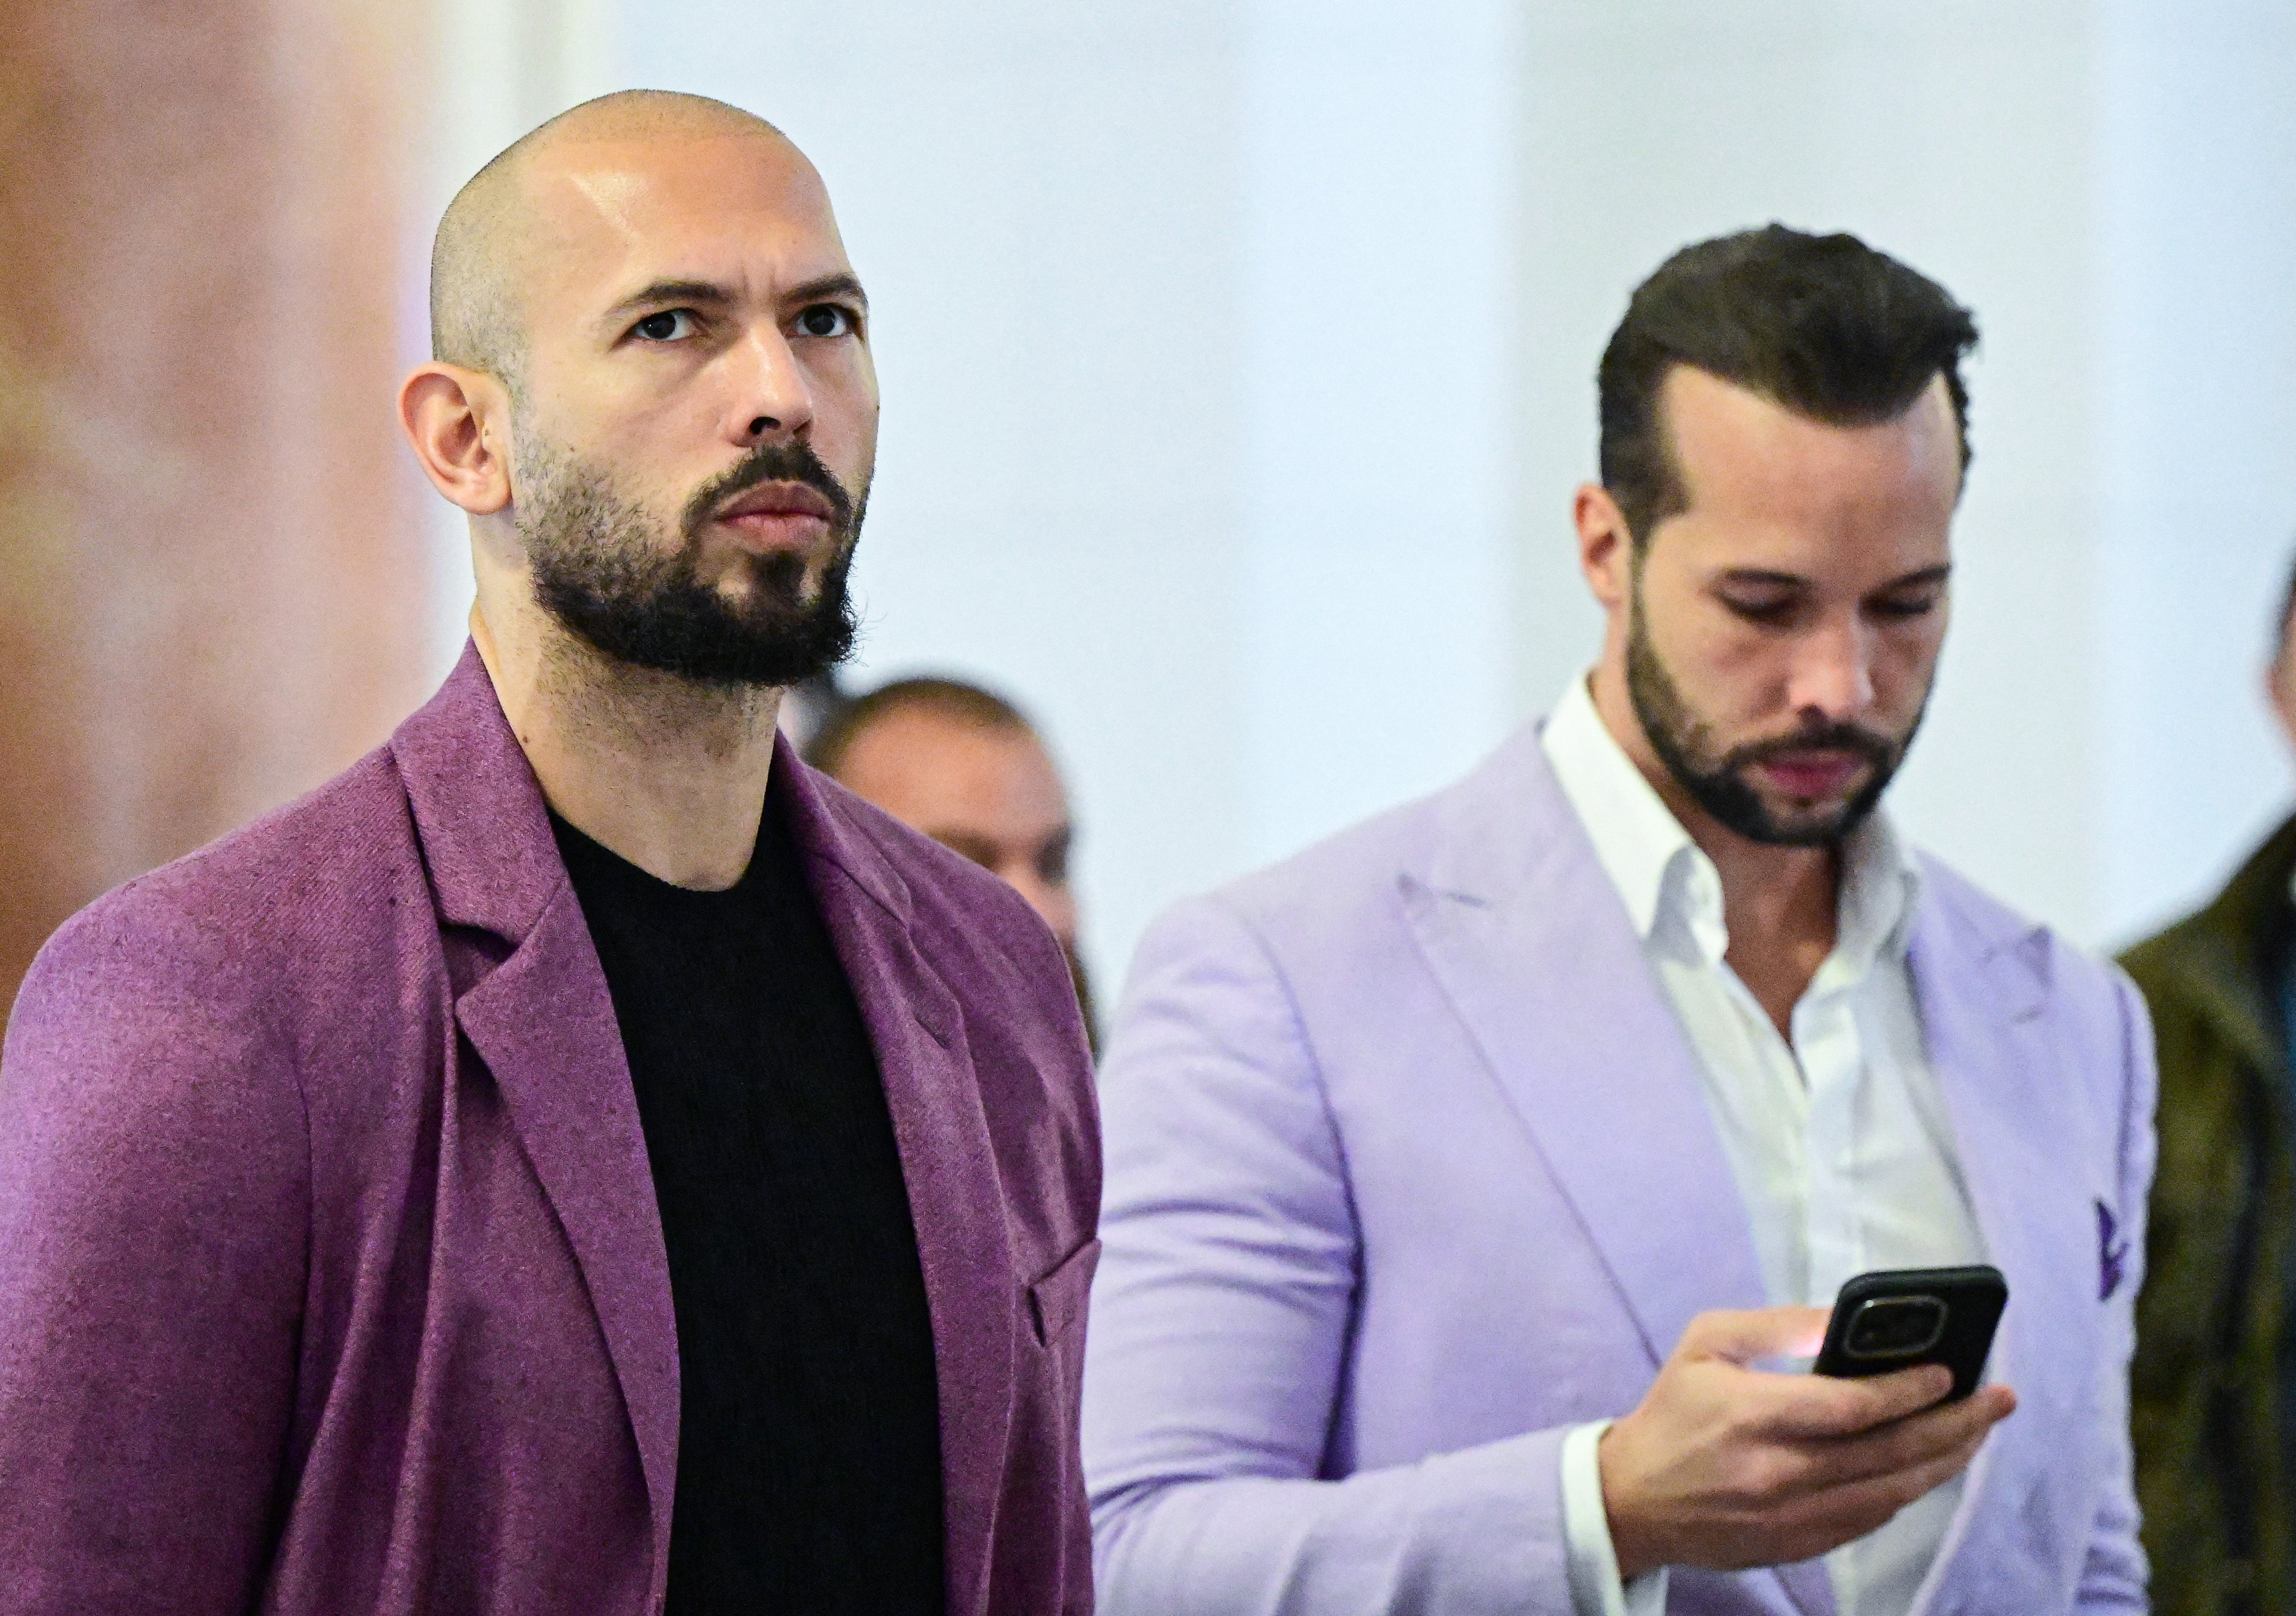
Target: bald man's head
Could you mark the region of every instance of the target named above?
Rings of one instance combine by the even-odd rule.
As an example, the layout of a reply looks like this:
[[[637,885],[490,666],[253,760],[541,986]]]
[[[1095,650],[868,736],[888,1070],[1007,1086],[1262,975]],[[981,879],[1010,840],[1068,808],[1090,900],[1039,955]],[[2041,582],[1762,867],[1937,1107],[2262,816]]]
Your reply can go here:
[[[865,294],[847,255],[821,176],[788,140],[752,115],[701,97],[634,92],[585,103],[527,136],[470,182],[441,223],[433,259],[434,351],[401,388],[401,420],[435,487],[472,516],[482,597],[499,615],[540,609],[560,634],[625,664],[722,686],[781,685],[819,672],[850,648],[854,628],[845,582],[873,469],[879,407]]]
[[[521,298],[523,251],[532,236],[532,209],[523,180],[536,161],[561,145],[577,142],[676,140],[747,135],[787,144],[786,137],[769,122],[742,109],[703,96],[657,90],[627,90],[587,101],[544,123],[498,154],[462,187],[447,208],[436,233],[430,267],[430,299],[433,359],[491,374],[517,394],[527,333]]]

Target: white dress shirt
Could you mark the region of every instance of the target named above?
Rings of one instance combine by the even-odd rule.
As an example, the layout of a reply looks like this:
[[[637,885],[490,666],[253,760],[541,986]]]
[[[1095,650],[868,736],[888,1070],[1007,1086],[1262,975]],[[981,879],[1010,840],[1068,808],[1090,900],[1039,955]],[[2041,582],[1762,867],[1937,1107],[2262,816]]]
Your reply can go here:
[[[1883,815],[1875,814],[1844,844],[1835,945],[1792,1011],[1787,1040],[1726,961],[1728,935],[1718,874],[1603,724],[1583,679],[1574,681],[1543,729],[1542,747],[1631,919],[1653,975],[1679,1019],[1697,1059],[1705,1097],[1743,1203],[1770,1303],[1829,1307],[1843,1282],[1867,1270],[1975,1264],[1987,1259],[1922,1029],[1906,946],[1920,876]],[[1882,1529],[1826,1556],[1841,1616],[1908,1616],[1962,1492],[1958,1478],[1910,1505]],[[1663,1570],[1621,1586],[1603,1509],[1595,1447],[1607,1423],[1574,1429],[1562,1445],[1562,1476],[1576,1616],[1655,1616],[1664,1606]]]

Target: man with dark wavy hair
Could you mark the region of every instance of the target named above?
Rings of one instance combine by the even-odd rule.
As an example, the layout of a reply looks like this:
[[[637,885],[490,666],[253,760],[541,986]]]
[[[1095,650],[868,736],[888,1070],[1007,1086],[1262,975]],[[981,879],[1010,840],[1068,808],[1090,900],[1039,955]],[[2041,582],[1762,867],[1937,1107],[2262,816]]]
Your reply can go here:
[[[99,901],[57,934],[27,979],[0,1062],[0,1603],[10,1616],[247,1612],[439,1616],[1088,1612],[1092,1596],[1074,1423],[1099,1175],[1091,1069],[1057,946],[1008,887],[810,772],[775,735],[781,691],[841,659],[854,636],[845,583],[873,466],[878,404],[865,301],[812,165],[770,125],[711,100],[634,91],[584,104],[524,138],[466,185],[442,221],[432,267],[435,357],[405,383],[402,425],[430,480],[469,517],[478,587],[470,647],[441,693],[376,752],[302,801]]]
[[[1582,570],[1607,619],[1595,667],[1465,781],[1165,916],[1143,943],[1102,1068],[1109,1171],[1084,1420],[1103,1605],[1122,1616],[1425,1615],[2048,1616],[2145,1608],[2128,1456],[2127,1366],[2151,1158],[2152,1050],[2128,982],[1906,846],[1878,804],[1922,722],[1947,627],[1952,524],[1969,459],[1962,361],[1977,337],[1972,316],[1935,283],[1858,241],[1772,226],[1685,248],[1638,289],[1601,363],[1601,475],[1573,503]],[[1940,1366],[1838,1381],[1779,1364],[1814,1352],[1836,1292],[1861,1272],[1985,1264],[2005,1272],[2012,1296],[1987,1383],[1957,1402]]]

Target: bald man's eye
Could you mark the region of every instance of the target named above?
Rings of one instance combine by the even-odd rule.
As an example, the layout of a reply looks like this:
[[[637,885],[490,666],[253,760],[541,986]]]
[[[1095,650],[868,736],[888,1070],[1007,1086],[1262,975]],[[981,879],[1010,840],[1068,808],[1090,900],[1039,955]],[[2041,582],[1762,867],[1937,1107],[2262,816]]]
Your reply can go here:
[[[653,314],[637,322],[633,328],[633,334],[650,341],[667,342],[693,335],[696,317],[691,310],[678,309]]]
[[[834,304],[820,304],[808,307],[800,313],[795,323],[797,334],[816,338],[834,338],[854,334],[857,329],[857,322],[851,310]]]

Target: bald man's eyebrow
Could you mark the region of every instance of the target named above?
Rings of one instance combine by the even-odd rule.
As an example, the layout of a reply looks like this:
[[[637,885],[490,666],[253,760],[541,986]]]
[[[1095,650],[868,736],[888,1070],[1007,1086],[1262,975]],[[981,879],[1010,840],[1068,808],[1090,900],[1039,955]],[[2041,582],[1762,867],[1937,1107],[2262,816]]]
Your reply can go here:
[[[725,288],[711,283],[694,281],[658,281],[615,304],[602,318],[615,321],[644,307],[668,304],[689,304],[723,308],[734,302],[733,294]]]
[[[790,289],[782,295],[783,303],[809,303],[842,296],[853,299],[865,309],[868,304],[867,296],[857,279],[850,274],[840,273],[817,278]]]

